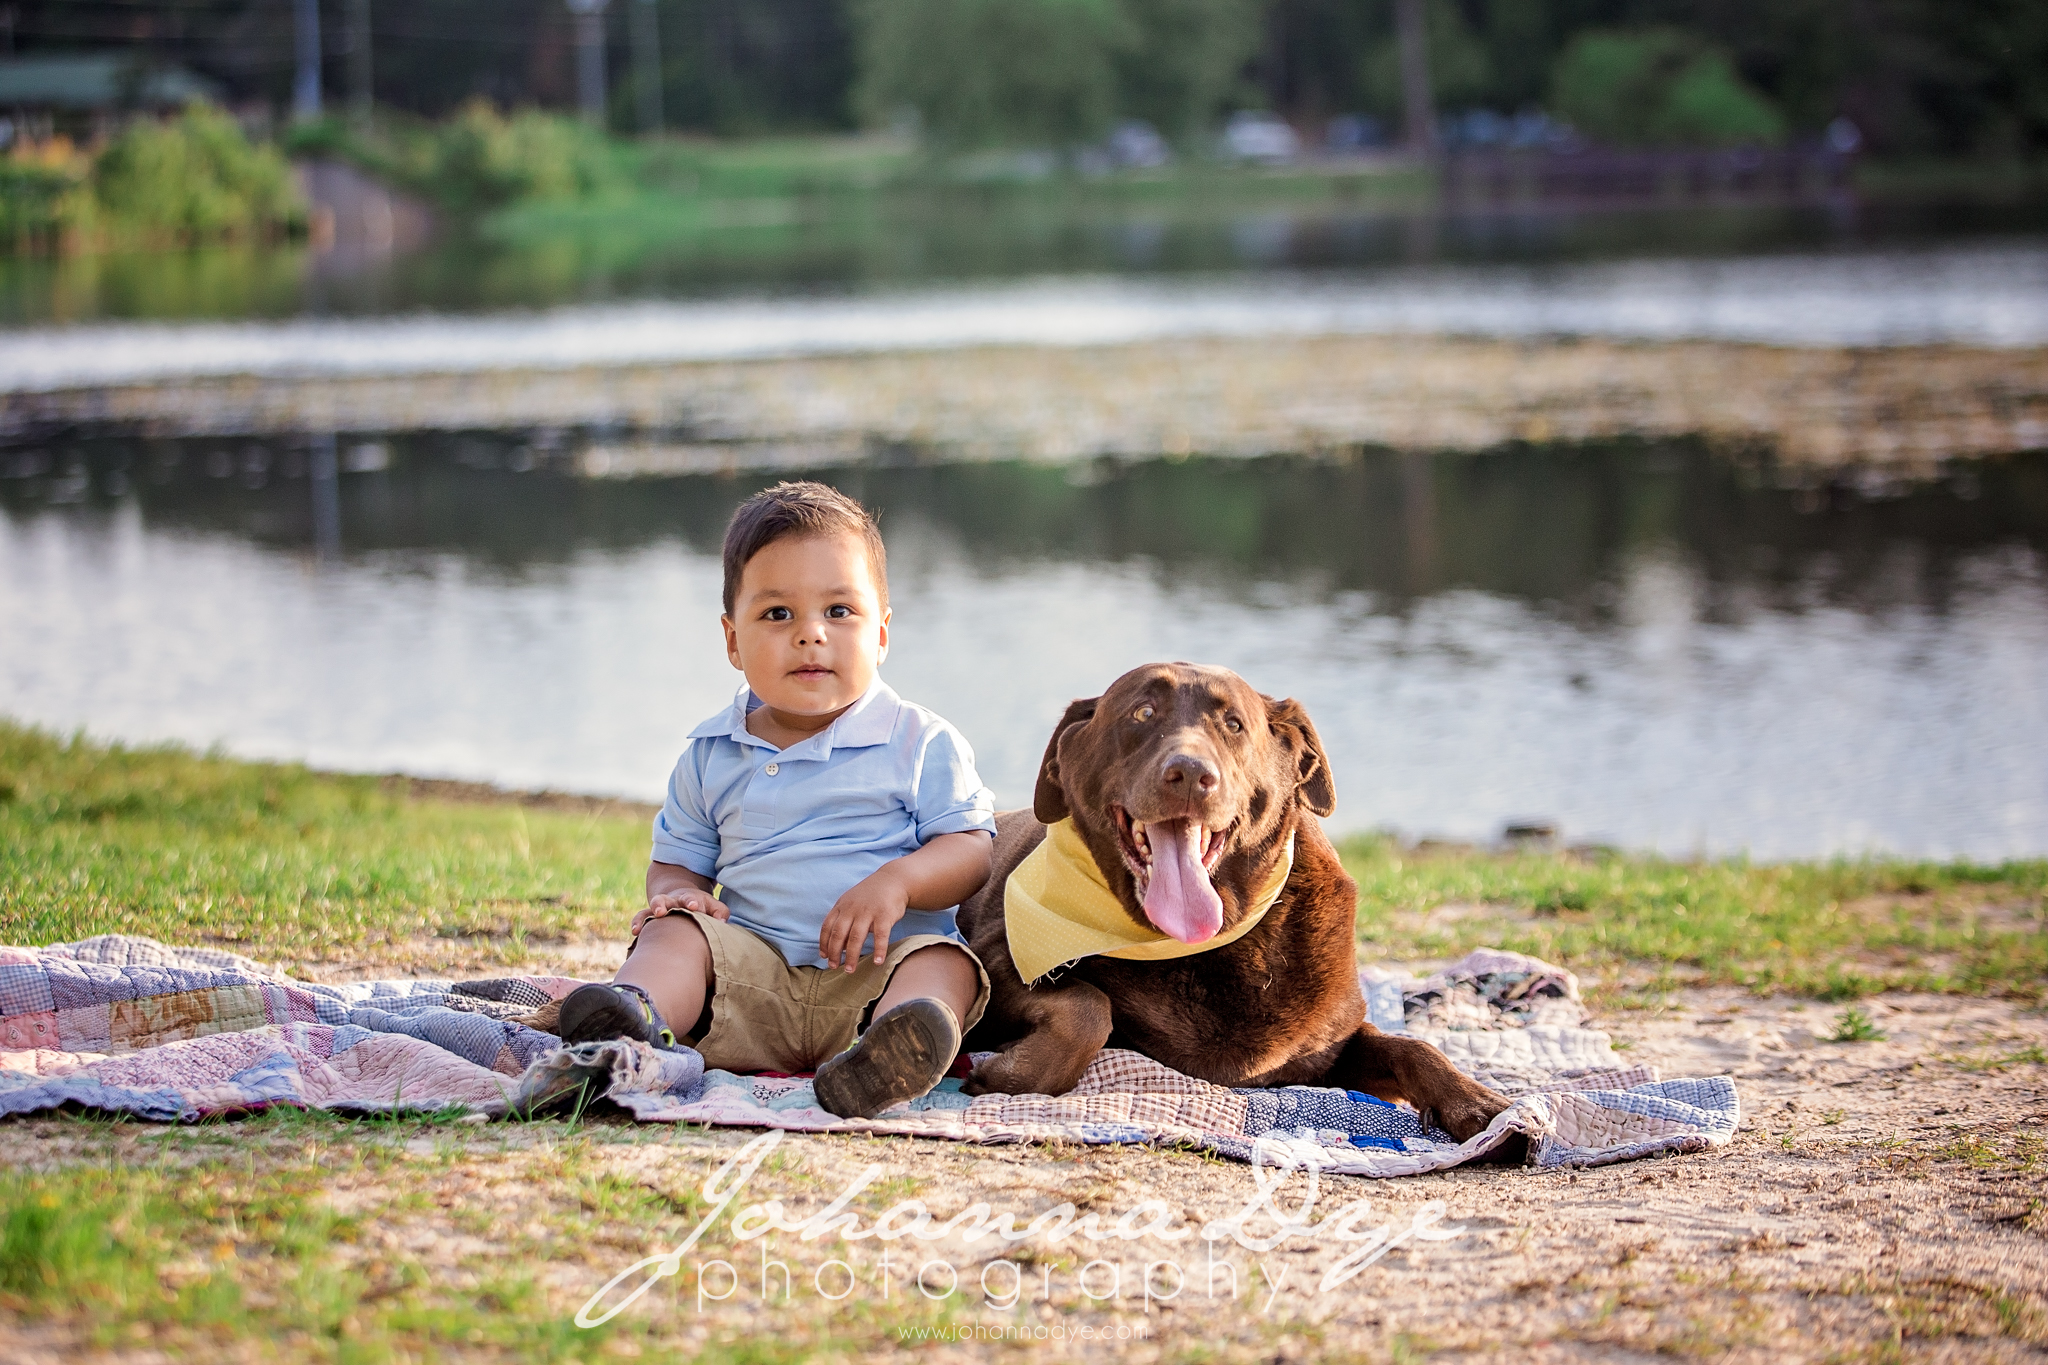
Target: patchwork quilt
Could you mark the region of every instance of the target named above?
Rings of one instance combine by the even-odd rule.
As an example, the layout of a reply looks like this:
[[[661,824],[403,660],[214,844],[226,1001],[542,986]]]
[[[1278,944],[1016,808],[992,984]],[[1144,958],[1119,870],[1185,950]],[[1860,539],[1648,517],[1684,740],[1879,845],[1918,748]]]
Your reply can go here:
[[[1523,1135],[1534,1168],[1591,1165],[1721,1145],[1733,1138],[1740,1110],[1730,1077],[1661,1081],[1652,1068],[1623,1066],[1605,1034],[1585,1028],[1577,982],[1563,969],[1520,955],[1483,949],[1424,979],[1370,972],[1362,981],[1374,1023],[1437,1043],[1457,1066],[1515,1100],[1486,1131],[1462,1143],[1428,1127],[1414,1110],[1332,1087],[1231,1089],[1180,1074],[1136,1053],[1106,1049],[1068,1095],[968,1096],[952,1078],[928,1096],[869,1120],[840,1120],[817,1107],[809,1079],[708,1072],[697,1054],[617,1041],[568,1047],[524,1020],[581,982],[539,975],[468,981],[405,980],[323,985],[288,979],[249,959],[219,950],[171,947],[146,938],[112,935],[38,948],[0,947],[0,1117],[72,1108],[183,1122],[289,1105],[359,1112],[459,1110],[486,1118],[512,1118],[602,1099],[644,1121],[904,1135],[975,1142],[1062,1142],[1188,1146],[1247,1161],[1282,1162],[1368,1176],[1416,1174],[1472,1161]]]

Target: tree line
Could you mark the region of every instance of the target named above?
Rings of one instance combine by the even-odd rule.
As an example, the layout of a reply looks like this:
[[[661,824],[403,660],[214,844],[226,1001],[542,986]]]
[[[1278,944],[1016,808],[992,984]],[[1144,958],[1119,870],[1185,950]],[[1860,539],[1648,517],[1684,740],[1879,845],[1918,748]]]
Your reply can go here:
[[[1172,139],[1199,139],[1235,109],[1273,109],[1313,135],[1332,117],[1357,114],[1399,128],[1404,80],[1395,12],[1407,1],[1426,40],[1428,83],[1438,110],[1546,111],[1608,141],[1772,141],[1816,133],[1839,117],[1853,121],[1871,150],[1891,155],[2032,157],[2048,148],[2048,7],[2037,0],[611,0],[602,19],[610,73],[606,119],[617,132],[635,131],[655,107],[667,129],[741,136],[915,123],[938,146],[1043,146],[1097,138],[1118,119],[1143,118]],[[577,96],[575,20],[563,0],[319,0],[325,81],[341,92],[355,69],[373,72],[378,105],[436,119],[481,96],[501,107],[574,108]],[[289,105],[293,80],[294,0],[10,0],[1,38],[16,56],[122,46],[150,60],[175,60],[215,79],[237,100]],[[635,65],[634,22],[651,18],[659,56]],[[350,50],[366,20],[369,61]]]

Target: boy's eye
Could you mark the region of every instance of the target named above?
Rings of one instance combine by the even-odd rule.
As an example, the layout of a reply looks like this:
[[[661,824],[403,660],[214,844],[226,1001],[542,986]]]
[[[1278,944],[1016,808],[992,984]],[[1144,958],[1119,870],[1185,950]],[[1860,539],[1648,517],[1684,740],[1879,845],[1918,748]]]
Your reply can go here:
[[[776,606],[768,609],[764,614],[764,619],[778,622],[793,619],[793,615],[789,608],[782,606]]]
[[[826,614],[829,619],[845,619],[853,614],[851,607],[844,604],[835,604],[827,609]]]
[[[1152,719],[1155,714],[1154,707],[1148,703],[1139,706],[1133,714],[1133,719],[1140,722],[1146,722]]]

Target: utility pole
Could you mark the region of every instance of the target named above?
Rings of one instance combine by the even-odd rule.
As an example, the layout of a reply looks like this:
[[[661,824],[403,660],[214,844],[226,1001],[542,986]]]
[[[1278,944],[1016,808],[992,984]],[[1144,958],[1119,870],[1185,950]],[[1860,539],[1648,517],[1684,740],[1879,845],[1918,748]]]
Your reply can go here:
[[[304,120],[318,118],[321,113],[321,69],[322,61],[319,5],[318,0],[294,0],[296,68],[293,95],[293,113],[295,119]]]
[[[1403,140],[1412,154],[1425,158],[1433,157],[1439,149],[1430,74],[1424,0],[1395,0],[1395,16],[1403,97]]]
[[[656,0],[632,0],[631,17],[631,32],[639,122],[643,134],[654,134],[662,131],[663,117],[661,81],[662,77],[656,5]]]
[[[373,105],[373,81],[371,19],[370,0],[350,0],[349,9],[350,38],[349,65],[351,89],[352,119],[359,132],[367,134],[370,129]]]
[[[601,128],[606,123],[605,12],[607,0],[565,0],[575,18],[579,103],[583,118]]]

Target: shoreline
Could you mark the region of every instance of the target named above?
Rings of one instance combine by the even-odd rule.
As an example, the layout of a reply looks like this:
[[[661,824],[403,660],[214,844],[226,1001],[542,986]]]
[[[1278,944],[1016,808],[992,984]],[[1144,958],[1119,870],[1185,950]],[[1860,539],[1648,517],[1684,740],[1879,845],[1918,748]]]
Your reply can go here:
[[[1005,345],[939,350],[443,373],[194,378],[0,394],[0,440],[24,445],[84,428],[166,437],[529,429],[539,444],[574,448],[580,474],[607,478],[867,463],[879,459],[1074,461],[1193,454],[1251,457],[1363,446],[1463,454],[1524,442],[1690,437],[1738,450],[1766,448],[1784,465],[1824,470],[1860,465],[1924,474],[1947,460],[2048,448],[2048,350],[1961,347],[1793,348],[1751,343],[1322,336],[1156,340],[1085,346]]]
[[[1376,850],[1407,860],[1452,862],[1472,858],[1504,861],[1533,856],[1593,867],[1607,861],[1675,866],[1739,865],[1756,868],[1817,868],[1838,865],[1962,868],[2012,867],[2048,862],[2048,849],[1996,858],[1927,855],[1878,850],[1753,859],[1748,852],[1674,854],[1647,847],[1627,847],[1569,837],[1573,832],[1541,820],[1512,821],[1490,840],[1384,826],[1329,830],[1331,841],[1354,852]],[[661,804],[622,796],[544,788],[518,788],[483,780],[422,776],[391,770],[362,771],[314,766],[295,759],[246,757],[216,746],[203,750],[177,740],[131,741],[93,734],[82,727],[68,733],[0,713],[0,738],[27,735],[63,743],[75,740],[101,752],[143,757],[166,757],[176,762],[221,763],[240,769],[290,773],[316,783],[362,784],[402,803],[417,802],[455,807],[500,807],[595,819],[652,820]],[[0,768],[0,811],[18,795],[15,785]],[[1486,907],[1462,907],[1451,919],[1464,919]]]

